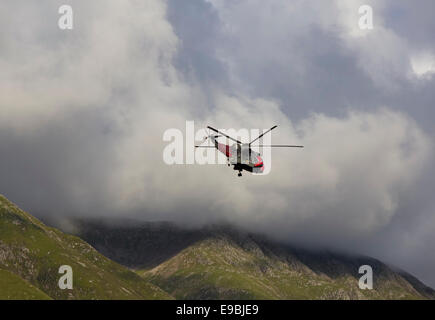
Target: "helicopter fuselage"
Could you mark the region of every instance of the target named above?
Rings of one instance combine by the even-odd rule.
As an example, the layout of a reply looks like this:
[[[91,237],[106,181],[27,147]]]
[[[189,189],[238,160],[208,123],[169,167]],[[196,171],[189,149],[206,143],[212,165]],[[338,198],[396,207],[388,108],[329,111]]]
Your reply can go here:
[[[229,145],[218,142],[215,137],[212,135],[208,137],[214,144],[215,148],[225,155],[227,157],[228,165],[234,165],[233,169],[239,171],[239,175],[244,170],[253,173],[262,173],[264,170],[264,165],[263,160],[260,153],[255,151],[250,148],[249,144],[237,144]]]

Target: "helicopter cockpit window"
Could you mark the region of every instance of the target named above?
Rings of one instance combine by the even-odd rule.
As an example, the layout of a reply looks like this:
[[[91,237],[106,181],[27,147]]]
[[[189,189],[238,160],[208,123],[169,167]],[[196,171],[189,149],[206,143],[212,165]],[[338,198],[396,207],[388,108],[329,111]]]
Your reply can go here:
[[[249,153],[249,148],[243,148],[242,146],[241,153],[241,159],[243,163],[250,163],[255,162],[256,156],[255,157],[256,153],[254,152]],[[251,156],[251,160],[250,158]]]

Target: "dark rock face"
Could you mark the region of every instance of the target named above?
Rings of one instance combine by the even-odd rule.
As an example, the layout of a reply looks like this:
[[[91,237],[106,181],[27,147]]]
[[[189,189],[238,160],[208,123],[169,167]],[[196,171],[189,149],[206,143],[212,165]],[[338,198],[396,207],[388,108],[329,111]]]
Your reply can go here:
[[[79,230],[77,235],[89,243],[100,252],[111,259],[123,265],[136,269],[150,269],[171,258],[185,248],[199,240],[204,239],[206,235],[202,232],[195,230],[185,230],[166,222],[150,223],[144,223],[139,225],[127,224],[116,225],[114,220],[108,223],[95,220],[81,220],[75,222]]]

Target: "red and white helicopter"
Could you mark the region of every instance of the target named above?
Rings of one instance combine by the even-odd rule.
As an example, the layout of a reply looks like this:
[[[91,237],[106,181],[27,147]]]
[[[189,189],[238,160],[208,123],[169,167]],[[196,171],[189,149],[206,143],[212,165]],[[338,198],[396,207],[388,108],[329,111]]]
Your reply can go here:
[[[215,148],[225,155],[227,158],[228,166],[234,165],[234,170],[239,170],[238,176],[241,177],[243,170],[253,173],[262,173],[264,170],[264,165],[262,157],[261,159],[261,154],[251,149],[252,143],[258,140],[278,126],[276,125],[248,143],[244,143],[221,132],[214,128],[207,126],[207,128],[219,134],[217,135],[210,134],[208,137],[205,137],[204,142],[209,138],[213,145],[204,146],[200,145],[194,146],[197,148]],[[278,148],[285,147],[302,148],[305,146],[299,145],[256,145],[256,147]],[[223,136],[235,142],[232,146],[218,142],[217,138]]]

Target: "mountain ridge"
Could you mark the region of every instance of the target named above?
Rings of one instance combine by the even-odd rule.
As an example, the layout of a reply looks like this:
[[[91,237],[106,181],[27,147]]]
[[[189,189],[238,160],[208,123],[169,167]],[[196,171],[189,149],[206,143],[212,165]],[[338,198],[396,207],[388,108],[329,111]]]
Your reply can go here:
[[[84,219],[74,219],[68,224],[76,235],[62,232],[43,223],[0,195],[0,299],[236,299],[435,299],[435,291],[410,274],[387,265],[379,260],[366,256],[295,247],[272,240],[263,235],[253,233],[228,225],[214,225],[201,228],[184,228],[169,222],[130,222],[122,224],[120,220]],[[71,265],[74,271],[74,290],[59,290],[57,283],[59,265]],[[368,264],[374,269],[374,290],[362,290],[358,288],[359,266]]]
[[[188,299],[258,299],[425,299],[435,299],[435,291],[408,273],[396,270],[376,259],[367,256],[339,253],[326,250],[317,251],[284,245],[265,236],[251,233],[230,226],[218,225],[195,229],[187,229],[166,222],[123,225],[117,225],[115,221],[107,225],[100,220],[77,221],[79,235],[109,257],[134,269],[143,277],[177,298]],[[374,272],[374,290],[362,290],[358,289],[359,267],[365,264],[371,265]],[[288,283],[283,287],[277,279]]]

